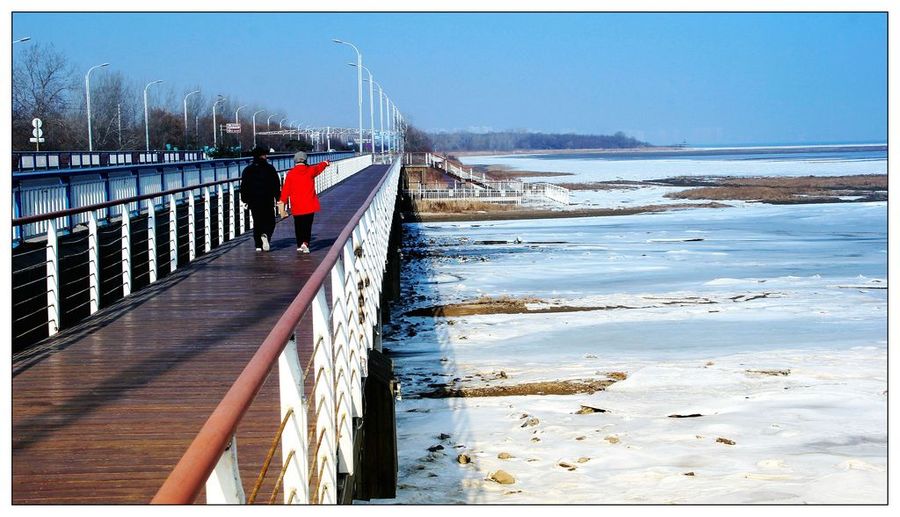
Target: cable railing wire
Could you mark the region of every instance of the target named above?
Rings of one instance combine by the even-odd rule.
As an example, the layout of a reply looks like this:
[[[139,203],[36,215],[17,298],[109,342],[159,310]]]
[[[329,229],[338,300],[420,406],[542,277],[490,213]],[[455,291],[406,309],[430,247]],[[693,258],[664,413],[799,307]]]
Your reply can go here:
[[[45,266],[50,262],[44,259],[43,261],[23,267],[19,269],[11,272],[13,275],[18,274],[40,268]]]
[[[13,320],[13,324],[30,318],[40,313],[42,313],[46,315],[46,308],[40,308],[27,314],[17,318]]]
[[[45,275],[41,277],[33,280],[31,280],[23,283],[13,287],[13,290],[22,288],[41,282],[46,282],[48,277]],[[46,296],[46,291],[41,295]]]
[[[21,300],[17,300],[13,305],[13,307],[16,307],[27,304],[29,302],[41,298],[46,298],[46,292],[42,292],[35,295],[25,299]],[[45,307],[40,310],[46,310],[46,307]],[[45,280],[44,278],[40,280]]]

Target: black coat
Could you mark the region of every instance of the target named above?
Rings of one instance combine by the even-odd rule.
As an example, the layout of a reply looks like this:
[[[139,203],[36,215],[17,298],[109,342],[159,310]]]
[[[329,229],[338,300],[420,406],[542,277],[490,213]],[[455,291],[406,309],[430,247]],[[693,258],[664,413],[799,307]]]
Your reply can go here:
[[[251,206],[262,205],[273,206],[280,196],[280,180],[276,170],[269,162],[261,158],[254,158],[252,162],[243,170],[240,185],[241,201]]]

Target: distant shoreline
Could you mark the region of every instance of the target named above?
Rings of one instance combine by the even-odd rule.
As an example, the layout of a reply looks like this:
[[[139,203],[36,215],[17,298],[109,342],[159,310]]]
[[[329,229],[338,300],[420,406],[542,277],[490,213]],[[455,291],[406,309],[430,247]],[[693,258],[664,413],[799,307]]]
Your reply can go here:
[[[887,151],[887,144],[808,144],[810,145],[758,146],[698,147],[656,146],[629,148],[607,149],[548,149],[497,151],[457,151],[448,153],[458,157],[483,156],[532,155],[574,155],[587,154],[610,155],[628,155],[666,153],[696,155],[740,154],[763,154],[775,151],[786,153],[802,153],[812,151],[852,152],[873,151]]]

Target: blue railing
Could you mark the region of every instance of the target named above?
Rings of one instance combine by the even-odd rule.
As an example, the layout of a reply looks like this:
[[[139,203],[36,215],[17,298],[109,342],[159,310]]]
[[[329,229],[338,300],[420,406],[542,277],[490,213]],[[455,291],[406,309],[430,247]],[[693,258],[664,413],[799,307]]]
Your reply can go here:
[[[239,178],[243,169],[252,159],[248,157],[207,160],[202,160],[109,166],[25,172],[15,172],[12,177],[13,218],[25,217],[66,210],[210,182]],[[45,222],[13,228],[13,241],[17,242],[43,233],[47,227]],[[309,153],[309,163],[313,164],[324,160],[335,161],[354,156],[354,152],[334,152],[330,153]],[[268,158],[278,172],[285,172],[293,166],[293,154],[273,154]],[[87,221],[87,214],[81,214],[56,221],[57,229],[68,229]],[[95,215],[101,218],[120,215],[121,206],[116,206]],[[154,199],[154,204],[162,204],[163,198]]]

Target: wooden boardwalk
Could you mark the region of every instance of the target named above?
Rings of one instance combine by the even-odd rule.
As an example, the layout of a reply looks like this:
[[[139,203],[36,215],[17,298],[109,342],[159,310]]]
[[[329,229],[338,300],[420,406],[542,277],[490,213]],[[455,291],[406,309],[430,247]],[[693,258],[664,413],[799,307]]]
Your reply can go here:
[[[250,232],[216,249],[172,275],[100,312],[80,325],[59,334],[30,353],[19,354],[13,358],[12,399],[12,503],[17,504],[95,504],[148,503],[195,436],[197,432],[339,234],[389,168],[374,164],[321,195],[322,211],[316,215],[310,256],[297,254],[291,219],[278,222],[270,253],[255,252]],[[277,365],[238,429],[238,454],[248,496],[279,423]],[[301,358],[309,354],[308,324],[300,324]],[[278,468],[274,468],[257,500],[267,502]]]

